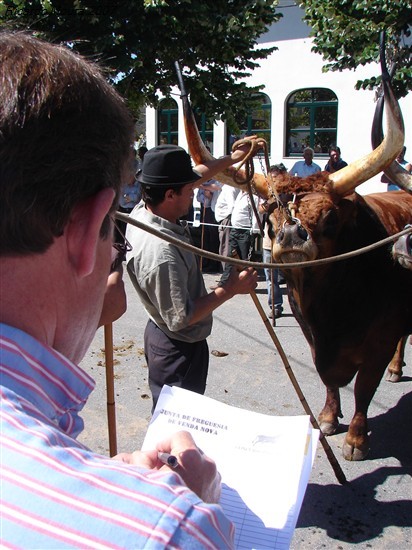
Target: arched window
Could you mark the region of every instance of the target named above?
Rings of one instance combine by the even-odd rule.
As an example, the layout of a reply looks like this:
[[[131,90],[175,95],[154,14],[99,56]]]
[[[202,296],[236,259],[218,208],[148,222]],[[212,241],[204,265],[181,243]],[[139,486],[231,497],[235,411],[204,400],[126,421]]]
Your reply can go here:
[[[337,141],[337,125],[338,103],[337,97],[335,93],[329,89],[317,88],[309,88],[295,91],[289,97],[287,104],[287,114],[286,147],[285,156],[291,156],[300,155],[305,147],[309,146],[313,148],[315,152],[315,156],[323,156],[327,155],[329,146]]]
[[[178,144],[178,107],[176,101],[170,98],[164,99],[160,102],[158,112],[158,127],[157,144]]]
[[[260,103],[247,117],[240,129],[241,136],[248,135],[256,135],[266,140],[267,141],[268,149],[270,152],[271,129],[271,102],[268,96],[262,93],[257,95]],[[228,137],[228,152],[230,152],[233,142],[240,137],[231,133]]]
[[[208,117],[203,113],[201,113],[195,110],[194,115],[195,113],[195,118],[197,126],[199,130],[200,135],[203,141],[213,155],[213,125],[214,121],[213,118]]]

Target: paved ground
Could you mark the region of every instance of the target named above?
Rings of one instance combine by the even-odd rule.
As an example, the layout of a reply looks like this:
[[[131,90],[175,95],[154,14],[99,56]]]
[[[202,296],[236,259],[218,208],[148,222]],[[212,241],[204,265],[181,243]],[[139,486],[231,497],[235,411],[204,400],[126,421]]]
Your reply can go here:
[[[344,416],[340,433],[328,439],[349,483],[340,486],[320,444],[292,544],[291,549],[345,549],[354,547],[361,550],[372,548],[401,550],[412,547],[412,443],[411,430],[412,408],[412,347],[408,343],[405,373],[400,383],[392,384],[383,381],[369,410],[372,447],[369,457],[364,462],[348,463],[341,456],[341,447],[348,424],[353,414],[353,386],[342,389],[342,407]],[[275,348],[250,297],[238,296],[215,311],[213,332],[209,340],[210,356],[210,370],[206,395],[232,405],[273,415],[296,415],[304,412]],[[118,451],[126,451],[140,447],[150,416],[151,403],[143,347],[143,333],[147,318],[127,280],[128,306],[126,314],[114,326],[116,402]],[[285,315],[277,321],[276,332],[307,401],[315,417],[323,405],[325,392],[313,366],[307,345],[285,299]],[[108,455],[103,332],[100,328],[82,366],[97,380],[97,387],[83,413],[87,428],[80,439],[95,450]],[[259,282],[258,295],[266,310],[265,283]],[[204,275],[207,286],[214,284],[216,275]],[[213,351],[225,352],[228,356],[220,357],[213,355]]]

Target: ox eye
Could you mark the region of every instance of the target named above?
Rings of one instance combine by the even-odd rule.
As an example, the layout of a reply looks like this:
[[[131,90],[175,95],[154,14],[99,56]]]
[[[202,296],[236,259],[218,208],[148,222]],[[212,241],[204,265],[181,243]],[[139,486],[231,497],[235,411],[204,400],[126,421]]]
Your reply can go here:
[[[283,240],[285,235],[285,231],[282,229],[277,233],[276,238],[276,240],[279,244]]]
[[[328,212],[324,218],[323,223],[323,235],[326,237],[333,238],[336,234],[338,227],[338,216],[336,210],[332,210]]]
[[[301,225],[299,225],[297,231],[300,238],[305,241],[308,240],[309,236],[308,233],[305,228]]]

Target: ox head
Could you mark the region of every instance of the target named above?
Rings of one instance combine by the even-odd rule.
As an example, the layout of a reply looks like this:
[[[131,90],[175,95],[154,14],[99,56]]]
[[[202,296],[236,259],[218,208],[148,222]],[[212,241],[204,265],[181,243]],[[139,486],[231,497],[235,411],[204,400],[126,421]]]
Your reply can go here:
[[[402,116],[391,86],[389,78],[383,80],[383,87],[385,102],[386,126],[385,136],[370,153],[340,170],[330,174],[324,172],[305,178],[292,177],[287,174],[266,177],[262,174],[254,174],[252,187],[255,193],[266,200],[271,206],[269,219],[273,227],[272,239],[273,255],[276,261],[287,262],[306,261],[333,254],[333,237],[339,231],[339,227],[351,213],[350,202],[344,198],[353,193],[357,186],[384,170],[395,160],[404,143],[404,132]],[[204,145],[199,134],[191,107],[180,74],[179,82],[183,107],[186,134],[190,152],[195,164],[205,163],[213,158]],[[231,167],[213,176],[220,181],[236,187],[243,187],[234,181],[235,168]]]

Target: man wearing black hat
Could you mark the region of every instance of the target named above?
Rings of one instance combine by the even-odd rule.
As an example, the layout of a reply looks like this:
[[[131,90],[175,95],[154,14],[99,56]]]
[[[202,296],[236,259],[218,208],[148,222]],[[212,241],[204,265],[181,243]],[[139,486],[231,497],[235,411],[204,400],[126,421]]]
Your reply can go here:
[[[206,339],[212,331],[212,311],[237,294],[247,294],[257,286],[257,272],[251,268],[238,272],[234,269],[226,285],[207,293],[199,266],[198,258],[191,252],[178,247],[129,224],[126,235],[134,249],[126,255],[127,269],[136,290],[149,316],[144,338],[145,353],[149,371],[149,384],[152,394],[154,408],[163,385],[177,386],[203,394],[205,390],[209,359],[209,354]],[[178,219],[187,214],[192,203],[194,189],[203,181],[210,179],[215,173],[240,160],[245,152],[239,150],[227,156],[196,167],[196,172],[192,168],[190,156],[182,148],[172,145],[162,145],[149,150],[145,155],[139,180],[142,185],[144,203],[133,210],[132,217],[186,243],[190,243],[190,234],[187,227]]]

